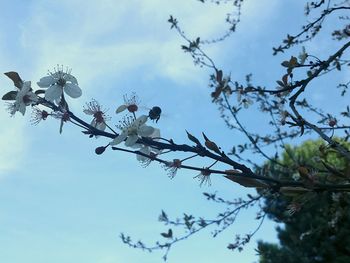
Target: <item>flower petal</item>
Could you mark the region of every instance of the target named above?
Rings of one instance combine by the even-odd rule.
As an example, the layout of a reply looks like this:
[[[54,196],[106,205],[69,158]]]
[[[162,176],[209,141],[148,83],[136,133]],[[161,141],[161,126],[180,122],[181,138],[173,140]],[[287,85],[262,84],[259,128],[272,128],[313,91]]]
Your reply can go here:
[[[78,85],[78,82],[76,78],[72,75],[67,73],[67,74],[64,75],[64,79],[67,81],[69,81],[73,84]]]
[[[59,104],[61,100],[61,96],[55,99],[55,103],[58,105]]]
[[[117,114],[125,110],[126,108],[127,110],[127,105],[124,104],[124,105],[119,106],[116,110],[116,112]]]
[[[41,78],[39,82],[37,82],[37,85],[42,88],[46,88],[50,86],[56,82],[56,81],[51,75],[49,76],[48,76]]]
[[[145,125],[141,125],[143,126],[139,127],[138,133],[140,136],[147,137],[151,135],[151,134],[155,132],[154,131],[155,129],[153,127]]]
[[[95,129],[97,125],[95,117],[91,122],[90,125],[94,127]]]
[[[50,76],[53,78],[57,81],[58,80],[62,77],[64,73],[63,72],[59,70],[60,71],[55,71],[52,75],[50,72]]]
[[[133,125],[137,127],[138,127],[142,125],[147,121],[148,117],[147,115],[142,115],[135,120]]]
[[[25,81],[23,84],[21,91],[26,92],[24,93],[28,93],[30,91],[31,87],[31,81]]]
[[[150,151],[149,147],[145,146],[143,146],[139,151],[142,153],[149,155],[150,155]],[[137,160],[142,162],[148,160],[146,159],[150,159],[149,158],[142,155],[137,155]]]
[[[18,106],[18,111],[22,113],[23,117],[25,115],[26,107],[26,105],[24,103],[20,103]]]
[[[20,102],[21,104],[23,101],[23,97],[27,95],[27,94],[29,95],[31,87],[30,86],[30,81],[26,81],[28,82],[24,82],[21,89],[17,92],[16,97],[16,101]]]
[[[131,146],[131,148],[138,149],[143,147],[144,145],[143,144],[135,143],[135,144]]]
[[[45,99],[49,101],[53,102],[58,100],[59,101],[61,97],[62,93],[62,89],[61,87],[57,85],[53,85],[46,90],[45,95]]]
[[[136,145],[137,139],[138,141],[138,136],[136,135],[132,135],[128,136],[128,137],[125,143],[125,146],[130,147],[132,147],[135,143]]]
[[[127,136],[127,133],[124,132],[122,133],[118,136],[111,142],[110,141],[110,145],[115,145],[119,144],[123,141],[124,141]]]
[[[82,95],[82,91],[79,86],[71,83],[66,83],[64,87],[64,90],[66,94],[73,98],[77,98],[81,96]]]
[[[89,109],[84,109],[83,112],[88,115],[93,115],[95,112]]]
[[[106,124],[103,122],[100,122],[96,123],[96,128],[102,131],[104,131],[106,128]]]
[[[15,102],[13,103],[9,103],[8,108],[10,115],[12,116],[16,113],[18,106],[17,108],[17,103]]]
[[[136,157],[138,161],[143,162],[144,162],[148,159],[150,159],[146,157],[138,154],[137,153]]]
[[[161,134],[160,136],[160,129],[156,128],[155,127],[153,133],[148,137],[155,138],[160,138]]]

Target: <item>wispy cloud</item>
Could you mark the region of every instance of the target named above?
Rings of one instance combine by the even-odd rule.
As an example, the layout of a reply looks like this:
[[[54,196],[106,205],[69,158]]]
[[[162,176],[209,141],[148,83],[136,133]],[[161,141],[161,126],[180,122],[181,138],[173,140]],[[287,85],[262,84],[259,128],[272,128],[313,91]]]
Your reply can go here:
[[[31,8],[31,15],[22,24],[21,45],[33,54],[35,75],[46,71],[47,67],[57,63],[62,63],[78,69],[87,78],[102,74],[114,73],[116,77],[135,70],[142,65],[147,65],[150,72],[152,68],[154,73],[167,77],[171,80],[190,80],[194,71],[191,60],[181,56],[179,37],[169,30],[169,26],[166,21],[173,10],[182,18],[185,25],[190,25],[190,29],[199,34],[209,33],[218,30],[218,12],[207,8],[200,12],[196,13],[196,8],[203,5],[194,2],[188,5],[188,1],[172,3],[157,0],[149,1],[106,1],[99,2],[71,1],[60,1],[60,3],[37,1]],[[164,67],[164,61],[169,65]]]

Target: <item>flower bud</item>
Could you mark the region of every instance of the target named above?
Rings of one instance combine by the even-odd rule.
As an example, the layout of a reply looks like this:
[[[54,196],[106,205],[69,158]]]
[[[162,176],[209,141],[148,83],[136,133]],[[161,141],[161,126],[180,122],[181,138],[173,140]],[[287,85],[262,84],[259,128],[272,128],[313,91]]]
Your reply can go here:
[[[97,147],[95,150],[95,153],[98,155],[100,155],[105,151],[106,147],[104,146],[99,146],[101,147]]]
[[[331,118],[328,123],[328,124],[330,127],[334,127],[337,123],[336,119],[332,118]]]

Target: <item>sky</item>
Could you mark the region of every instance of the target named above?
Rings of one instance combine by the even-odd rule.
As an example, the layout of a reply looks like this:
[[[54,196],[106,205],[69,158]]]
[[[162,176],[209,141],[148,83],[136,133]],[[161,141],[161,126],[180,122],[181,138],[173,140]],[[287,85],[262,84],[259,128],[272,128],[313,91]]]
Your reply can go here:
[[[27,262],[73,263],[162,262],[162,252],[149,253],[129,248],[122,243],[118,236],[122,232],[149,243],[160,239],[160,234],[169,228],[156,221],[162,209],[174,218],[185,212],[213,218],[221,208],[206,201],[202,192],[217,192],[224,198],[244,197],[249,191],[220,177],[212,177],[212,186],[199,186],[193,172],[180,170],[174,179],[170,180],[163,168],[155,163],[144,169],[131,154],[108,151],[98,157],[93,149],[110,142],[104,138],[88,139],[77,127],[65,125],[63,133],[59,135],[59,122],[51,119],[34,126],[30,124],[30,113],[23,117],[19,114],[11,118],[2,102],[0,133],[0,261],[12,263]],[[0,0],[0,72],[17,71],[24,80],[31,80],[33,85],[58,64],[72,68],[72,73],[78,80],[84,94],[78,99],[69,101],[71,110],[86,121],[90,118],[82,112],[85,102],[96,99],[107,109],[113,125],[119,120],[114,111],[123,101],[123,95],[136,92],[147,115],[147,107],[160,106],[164,114],[155,126],[160,129],[162,136],[178,143],[188,143],[185,130],[197,136],[203,131],[227,151],[242,139],[237,132],[227,129],[215,105],[211,103],[208,81],[210,70],[194,66],[189,55],[183,53],[180,47],[184,43],[167,22],[170,14],[176,17],[189,37],[203,36],[209,38],[225,30],[224,17],[233,8],[230,4],[218,6],[193,0],[168,1],[164,0],[108,0],[94,1],[78,0],[46,1],[42,0],[10,1]],[[301,2],[272,0],[267,3],[256,0],[245,3],[242,10],[242,20],[234,34],[224,42],[206,47],[208,54],[235,79],[242,80],[246,74],[253,72],[258,84],[272,84],[284,73],[279,64],[291,55],[272,57],[272,47],[278,45],[287,32],[297,32],[305,19]],[[233,262],[256,262],[256,240],[277,241],[273,223],[267,220],[262,228],[242,253],[226,250],[227,244],[233,241],[236,234],[249,232],[256,224],[254,217],[256,210],[243,212],[235,224],[215,239],[211,238],[211,229],[175,245],[170,251],[168,262]],[[321,53],[336,47],[320,38],[318,44],[307,44],[309,50]],[[4,76],[0,78],[1,94],[12,89],[12,82]],[[321,91],[312,97],[315,102],[325,105],[327,98]],[[248,125],[261,125],[262,121],[249,114],[245,119]]]

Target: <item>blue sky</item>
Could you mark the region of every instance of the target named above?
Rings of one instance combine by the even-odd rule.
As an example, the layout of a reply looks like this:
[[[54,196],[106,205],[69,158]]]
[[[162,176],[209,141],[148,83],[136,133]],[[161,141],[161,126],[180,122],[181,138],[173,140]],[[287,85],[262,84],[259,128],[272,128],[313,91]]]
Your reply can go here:
[[[69,263],[74,262],[99,263],[136,262],[162,262],[162,253],[147,253],[129,248],[122,244],[118,236],[121,231],[148,242],[156,241],[166,228],[156,221],[162,208],[175,218],[184,212],[211,217],[216,215],[218,207],[205,201],[201,192],[218,192],[228,199],[244,196],[248,191],[219,177],[212,178],[212,186],[200,188],[192,172],[180,171],[172,181],[157,163],[143,169],[132,155],[108,151],[101,156],[95,155],[94,149],[109,142],[104,139],[90,139],[83,136],[78,128],[66,125],[62,134],[58,133],[59,123],[52,119],[35,126],[29,124],[30,115],[10,118],[4,108],[0,113],[0,149],[0,260],[4,262]],[[241,141],[241,135],[227,129],[209,95],[208,82],[209,71],[194,66],[190,57],[181,51],[182,40],[174,31],[170,31],[167,21],[170,14],[178,18],[185,31],[192,37],[202,36],[213,37],[225,27],[224,18],[231,6],[204,5],[194,0],[168,1],[162,0],[44,1],[10,1],[0,0],[2,7],[0,13],[0,72],[15,70],[26,80],[37,81],[57,64],[62,64],[71,68],[83,91],[82,97],[71,102],[71,107],[81,118],[90,119],[81,112],[84,104],[93,98],[109,109],[108,113],[114,122],[118,120],[113,111],[123,102],[122,95],[136,91],[143,106],[161,105],[164,115],[157,125],[164,138],[172,138],[179,143],[187,143],[185,128],[197,136],[203,131],[226,150]],[[279,64],[291,55],[271,57],[272,49],[289,32],[297,32],[304,20],[303,5],[294,1],[271,0],[267,6],[260,1],[248,1],[243,7],[242,21],[237,32],[228,41],[206,48],[213,59],[235,79],[242,80],[247,73],[253,73],[257,84],[273,84],[284,73]],[[275,241],[274,224],[268,221],[242,253],[227,251],[226,244],[234,239],[235,234],[251,230],[256,223],[253,219],[255,211],[246,211],[232,227],[215,239],[206,231],[173,247],[169,255],[169,262],[233,262],[252,262],[257,259],[254,249],[257,239]],[[335,47],[320,39],[320,45],[308,44],[310,50],[321,53]],[[0,79],[1,93],[12,89],[11,82],[5,76]],[[261,125],[262,120],[255,120],[251,113],[246,116],[247,124]],[[320,91],[313,99],[323,105],[327,98]]]

